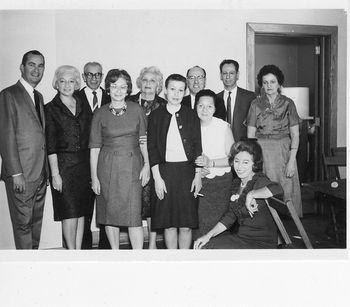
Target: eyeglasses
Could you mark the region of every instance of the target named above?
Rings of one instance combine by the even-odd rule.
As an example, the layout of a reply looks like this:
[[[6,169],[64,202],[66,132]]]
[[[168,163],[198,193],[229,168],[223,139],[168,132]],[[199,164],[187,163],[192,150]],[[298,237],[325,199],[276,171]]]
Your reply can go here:
[[[199,75],[201,76],[191,76],[187,77],[188,80],[193,81],[196,79],[201,81],[202,80],[206,77],[203,75]]]
[[[93,79],[94,76],[96,79],[100,79],[101,78],[103,74],[101,73],[96,73],[94,74],[90,72],[86,73],[85,72],[85,76],[89,79]]]
[[[128,90],[128,86],[127,85],[119,86],[115,84],[111,84],[110,87],[110,89],[114,89],[119,90],[126,91]]]

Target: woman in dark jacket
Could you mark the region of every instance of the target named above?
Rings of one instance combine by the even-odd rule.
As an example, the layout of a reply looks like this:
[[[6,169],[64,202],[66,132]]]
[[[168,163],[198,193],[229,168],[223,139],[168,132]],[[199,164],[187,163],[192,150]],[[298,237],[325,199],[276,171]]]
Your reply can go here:
[[[198,115],[192,110],[180,104],[186,89],[186,78],[177,74],[172,74],[165,80],[166,93],[168,102],[166,107],[160,107],[150,114],[148,130],[148,148],[150,164],[154,180],[154,190],[156,194],[155,204],[152,203],[152,229],[164,229],[164,235],[167,248],[172,249],[189,249],[192,242],[192,229],[198,227],[198,206],[197,197],[202,185],[200,168],[195,166],[195,159],[202,153],[200,124]]]
[[[230,205],[227,211],[215,226],[206,234],[195,241],[194,245],[194,249],[199,249],[203,248],[212,249],[230,249],[277,248],[277,230],[269,210],[264,200],[275,195],[284,194],[280,184],[272,182],[261,172],[262,168],[262,150],[259,144],[254,140],[236,142],[232,147],[229,161],[237,174],[238,178],[234,179],[233,184]],[[238,232],[234,234],[227,230],[237,221],[239,224]]]
[[[54,210],[54,221],[62,221],[63,236],[68,249],[81,249],[84,226],[84,216],[89,214],[92,210],[94,202],[94,194],[91,188],[90,181],[89,147],[88,149],[90,125],[92,116],[88,105],[84,103],[75,95],[75,91],[79,89],[81,81],[79,71],[73,66],[64,65],[57,68],[53,81],[53,86],[58,92],[51,102],[45,105],[47,148],[51,173],[50,180]]]

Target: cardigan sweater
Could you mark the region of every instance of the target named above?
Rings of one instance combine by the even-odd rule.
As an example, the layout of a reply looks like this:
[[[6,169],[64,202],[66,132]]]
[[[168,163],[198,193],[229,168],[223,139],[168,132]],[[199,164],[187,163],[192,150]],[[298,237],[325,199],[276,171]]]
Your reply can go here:
[[[162,106],[150,113],[149,120],[147,138],[147,142],[150,165],[152,167],[158,164],[165,163],[166,147],[166,143],[168,131],[172,115],[167,110],[165,106]],[[178,112],[175,113],[177,125],[179,130],[182,142],[185,152],[187,158],[190,163],[194,163],[194,161],[202,152],[201,137],[200,122],[196,113],[192,110],[182,105]]]

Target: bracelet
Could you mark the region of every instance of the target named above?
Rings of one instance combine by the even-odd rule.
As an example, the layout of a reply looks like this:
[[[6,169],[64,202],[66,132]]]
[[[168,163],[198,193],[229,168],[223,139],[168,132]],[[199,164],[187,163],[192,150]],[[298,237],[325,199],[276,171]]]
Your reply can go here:
[[[295,149],[296,150],[299,148],[297,147],[291,147],[291,150]]]

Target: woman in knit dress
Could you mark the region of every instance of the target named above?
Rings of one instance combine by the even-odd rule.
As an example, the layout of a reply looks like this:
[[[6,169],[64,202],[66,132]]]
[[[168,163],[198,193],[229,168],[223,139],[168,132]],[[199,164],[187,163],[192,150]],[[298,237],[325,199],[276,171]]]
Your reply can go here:
[[[141,249],[143,245],[143,234],[141,214],[141,198],[142,186],[146,185],[149,179],[150,173],[146,143],[139,144],[139,136],[146,136],[147,122],[145,113],[138,104],[128,101],[127,96],[131,93],[132,87],[131,78],[125,70],[113,69],[108,72],[105,81],[106,90],[111,98],[111,103],[103,106],[94,112],[90,136],[92,188],[96,195],[97,206],[96,215],[98,223],[105,225],[106,233],[112,249],[119,249],[119,241],[120,227],[128,227],[129,237],[133,249]]]

